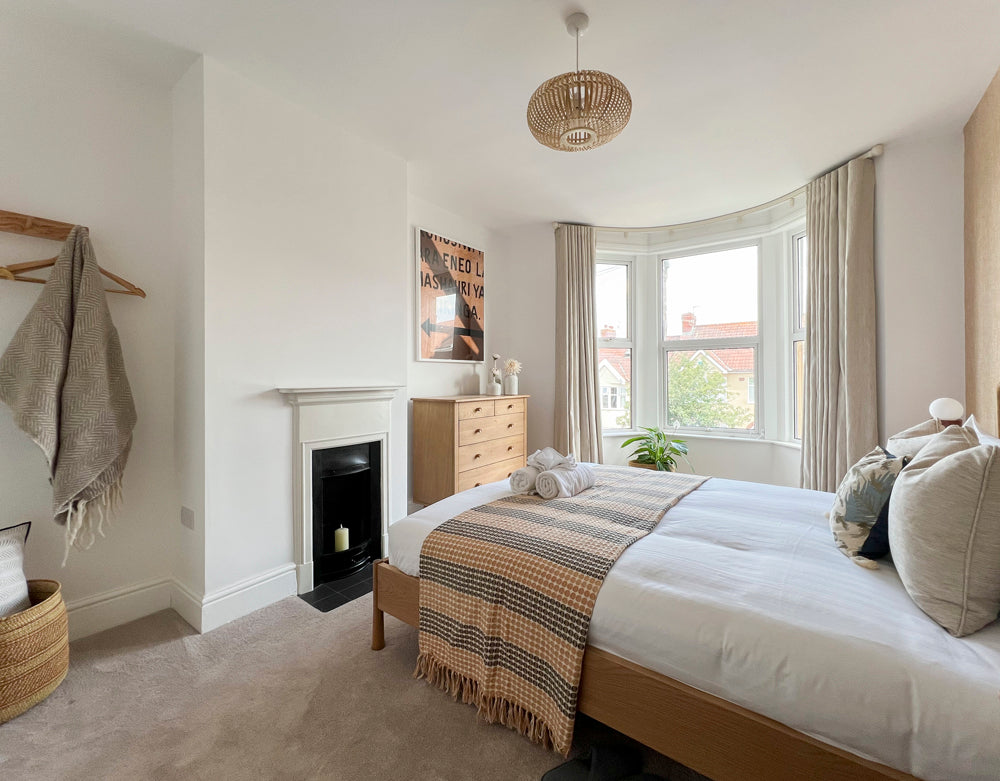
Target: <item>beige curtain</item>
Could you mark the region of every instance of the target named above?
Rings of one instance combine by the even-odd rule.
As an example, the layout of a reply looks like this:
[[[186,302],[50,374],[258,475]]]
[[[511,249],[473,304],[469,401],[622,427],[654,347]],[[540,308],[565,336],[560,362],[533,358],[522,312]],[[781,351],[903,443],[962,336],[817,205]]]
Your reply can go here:
[[[807,225],[809,250],[801,485],[805,488],[834,491],[849,467],[877,445],[876,330],[874,266],[874,161],[858,158],[807,185]]]
[[[603,462],[603,453],[600,417],[595,302],[595,269],[596,241],[594,228],[589,226],[559,224],[555,231],[556,255],[556,357],[555,448],[563,453],[573,453],[581,461]]]

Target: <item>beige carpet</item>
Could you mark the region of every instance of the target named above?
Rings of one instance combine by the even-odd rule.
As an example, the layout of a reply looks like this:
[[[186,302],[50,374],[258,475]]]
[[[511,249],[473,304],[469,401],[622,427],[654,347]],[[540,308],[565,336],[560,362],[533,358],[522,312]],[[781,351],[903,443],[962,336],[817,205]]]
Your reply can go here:
[[[416,630],[386,616],[387,649],[370,651],[371,595],[324,614],[292,597],[205,635],[198,635],[170,610],[77,642],[71,646],[71,669],[65,682],[48,700],[0,728],[0,779],[69,779],[401,779],[503,781],[536,779],[562,760],[507,729],[478,722],[473,709],[411,677],[416,653]],[[615,733],[583,717],[578,725],[576,752],[594,741],[624,741]],[[697,776],[648,750],[647,768],[675,781]]]

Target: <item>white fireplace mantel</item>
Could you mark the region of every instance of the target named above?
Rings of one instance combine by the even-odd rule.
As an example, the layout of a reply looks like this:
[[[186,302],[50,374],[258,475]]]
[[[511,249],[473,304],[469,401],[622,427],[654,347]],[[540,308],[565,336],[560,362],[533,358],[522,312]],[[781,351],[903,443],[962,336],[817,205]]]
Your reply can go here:
[[[381,513],[382,549],[386,550],[389,512],[390,461],[389,454],[392,403],[403,386],[380,386],[376,387],[290,387],[277,389],[293,407],[293,497],[294,541],[299,594],[313,590],[312,518],[310,512],[312,504],[312,454],[316,450],[377,441],[381,443],[382,506]]]

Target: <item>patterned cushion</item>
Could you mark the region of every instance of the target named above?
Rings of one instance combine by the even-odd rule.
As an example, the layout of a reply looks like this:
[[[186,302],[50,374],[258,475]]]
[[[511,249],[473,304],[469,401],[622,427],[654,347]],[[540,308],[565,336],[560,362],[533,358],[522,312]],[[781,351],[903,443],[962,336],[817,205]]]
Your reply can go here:
[[[859,553],[889,496],[896,478],[904,466],[904,460],[888,453],[880,447],[877,447],[851,467],[838,488],[833,507],[829,514],[830,525],[839,549],[856,563],[870,569],[878,568],[874,561],[860,556]]]
[[[935,419],[931,419],[896,434],[889,438],[886,449],[901,458],[912,458],[942,430],[941,424]]]
[[[23,549],[31,523],[26,523],[0,530],[0,617],[8,616],[30,607],[27,584],[23,569]]]
[[[1000,448],[981,444],[974,430],[955,425],[940,434],[909,464],[896,481],[889,512],[889,534],[893,560],[904,586],[914,601],[929,616],[956,637],[968,635],[997,619],[1000,610]]]

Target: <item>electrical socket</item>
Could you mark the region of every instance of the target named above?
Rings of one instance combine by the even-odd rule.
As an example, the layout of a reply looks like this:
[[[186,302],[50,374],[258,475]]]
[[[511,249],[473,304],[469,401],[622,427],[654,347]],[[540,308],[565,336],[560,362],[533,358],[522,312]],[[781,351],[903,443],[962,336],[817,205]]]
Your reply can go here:
[[[181,506],[180,521],[182,525],[192,530],[195,530],[195,515],[193,510],[185,506]]]

